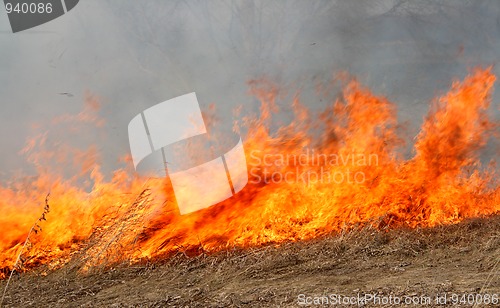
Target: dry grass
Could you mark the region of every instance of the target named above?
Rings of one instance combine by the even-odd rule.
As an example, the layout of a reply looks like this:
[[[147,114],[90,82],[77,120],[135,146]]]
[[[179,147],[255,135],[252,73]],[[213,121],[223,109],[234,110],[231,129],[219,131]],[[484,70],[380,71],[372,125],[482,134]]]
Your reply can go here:
[[[500,257],[500,216],[467,220],[459,224],[426,229],[377,231],[369,228],[348,232],[306,242],[289,243],[276,247],[270,245],[246,250],[225,251],[210,255],[203,254],[189,259],[181,252],[167,260],[132,265],[119,265],[85,275],[79,274],[75,267],[68,266],[43,276],[43,269],[20,275],[15,274],[5,298],[6,306],[95,307],[152,307],[175,306],[179,307],[262,306],[296,306],[298,294],[319,295],[336,293],[350,295],[360,292],[399,295],[434,295],[440,293],[460,293],[467,292],[500,293],[500,283],[498,275],[498,261]]]
[[[134,247],[136,247],[138,236],[147,224],[147,213],[151,212],[153,205],[151,197],[151,193],[148,189],[144,189],[130,205],[124,205],[117,211],[116,215],[109,216],[106,221],[102,221],[99,229],[94,230],[91,237],[79,251],[74,255],[68,266],[81,269],[85,271],[100,271],[123,261],[123,256]]]
[[[12,269],[11,268],[10,274],[5,284],[1,299],[0,300],[0,307],[2,306],[9,284],[15,271],[21,272],[23,270],[24,264],[26,260],[23,255],[26,251],[30,249],[31,247],[30,237],[32,233],[37,233],[42,231],[40,224],[41,222],[46,220],[46,215],[50,212],[50,207],[48,203],[48,199],[51,193],[48,193],[45,199],[45,204],[43,212],[40,216],[35,222],[30,229],[23,244],[17,257]]]

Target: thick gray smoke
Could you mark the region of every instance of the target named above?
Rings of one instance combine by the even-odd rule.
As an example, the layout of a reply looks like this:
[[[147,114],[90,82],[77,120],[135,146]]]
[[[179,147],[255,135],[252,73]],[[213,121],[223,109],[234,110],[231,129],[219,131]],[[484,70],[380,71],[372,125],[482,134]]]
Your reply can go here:
[[[334,1],[268,1],[188,1],[82,0],[75,9],[62,17],[33,29],[13,34],[10,30],[6,13],[0,9],[0,103],[0,169],[4,177],[19,169],[27,169],[24,161],[18,154],[26,139],[37,131],[32,124],[48,122],[56,116],[81,110],[86,92],[96,95],[102,103],[101,116],[106,119],[106,125],[98,130],[107,138],[94,138],[101,150],[105,172],[118,167],[117,158],[128,153],[127,125],[131,118],[146,108],[170,98],[194,91],[198,94],[202,110],[208,110],[210,103],[215,103],[220,121],[216,129],[229,130],[232,124],[232,109],[243,104],[241,116],[257,110],[258,102],[248,94],[247,81],[265,76],[285,87],[294,84],[296,88],[303,88],[303,102],[315,110],[323,104],[312,93],[316,82],[330,78],[335,72],[348,71],[378,94],[382,94],[398,104],[400,120],[409,122],[408,136],[414,135],[426,112],[431,98],[447,90],[454,77],[463,78],[471,67],[496,64],[500,51],[500,1],[454,1],[431,0],[423,1],[386,0]],[[498,116],[498,94],[492,112]],[[82,137],[85,142],[94,141],[92,135]],[[286,109],[289,104],[288,100],[278,103]]]

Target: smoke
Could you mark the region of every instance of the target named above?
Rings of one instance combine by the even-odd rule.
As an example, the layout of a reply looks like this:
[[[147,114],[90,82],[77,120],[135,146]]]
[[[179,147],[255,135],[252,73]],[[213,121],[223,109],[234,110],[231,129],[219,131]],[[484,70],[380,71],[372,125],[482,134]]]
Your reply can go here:
[[[314,110],[326,104],[313,94],[317,82],[330,79],[335,72],[346,71],[360,79],[361,83],[398,104],[400,120],[408,122],[408,140],[414,136],[427,111],[431,98],[446,91],[454,78],[463,78],[471,67],[494,65],[500,52],[500,3],[496,1],[445,1],[431,0],[415,2],[400,0],[370,1],[182,1],[84,0],[69,13],[44,25],[16,34],[11,33],[6,13],[0,13],[0,69],[1,117],[0,126],[1,176],[5,177],[19,169],[30,170],[19,153],[26,139],[41,130],[33,123],[49,123],[52,118],[81,110],[87,93],[97,96],[103,106],[99,114],[107,120],[105,125],[89,132],[90,136],[97,132],[106,134],[107,139],[96,139],[105,171],[111,171],[119,165],[117,159],[128,152],[127,124],[132,117],[146,108],[172,97],[196,91],[203,111],[208,112],[210,104],[215,103],[217,119],[210,131],[231,131],[234,107],[244,106],[239,117],[258,111],[258,102],[248,94],[248,81],[265,77],[284,89],[301,89],[303,102]],[[492,111],[497,119],[500,113],[497,94]],[[290,108],[291,100],[284,99],[278,103],[285,111]],[[51,138],[62,138],[60,132]],[[86,136],[81,143],[90,142]],[[498,152],[490,150],[490,157]]]

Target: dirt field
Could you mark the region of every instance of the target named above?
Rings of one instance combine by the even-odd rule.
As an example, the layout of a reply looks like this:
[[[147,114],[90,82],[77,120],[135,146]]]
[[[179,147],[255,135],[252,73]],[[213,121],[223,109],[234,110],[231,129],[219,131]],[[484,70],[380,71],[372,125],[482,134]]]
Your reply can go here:
[[[329,305],[337,307],[335,295],[354,296],[377,295],[364,307],[382,307],[397,306],[397,299],[419,301],[427,307],[450,306],[456,301],[460,302],[462,295],[471,293],[500,294],[500,215],[484,219],[468,220],[457,225],[417,230],[394,230],[383,232],[366,229],[307,242],[285,244],[279,247],[269,246],[241,251],[234,251],[188,258],[182,254],[162,263],[125,266],[104,270],[95,271],[85,276],[80,275],[68,266],[43,276],[34,272],[13,276],[3,304],[7,307],[162,307],[166,306],[185,307],[211,307],[232,306],[236,307],[301,306],[299,301],[314,301],[314,297],[327,296]],[[436,294],[443,301],[443,294],[447,294],[447,305],[436,305]],[[472,305],[460,303],[456,307],[471,307]],[[2,291],[6,281],[1,281],[0,286]]]

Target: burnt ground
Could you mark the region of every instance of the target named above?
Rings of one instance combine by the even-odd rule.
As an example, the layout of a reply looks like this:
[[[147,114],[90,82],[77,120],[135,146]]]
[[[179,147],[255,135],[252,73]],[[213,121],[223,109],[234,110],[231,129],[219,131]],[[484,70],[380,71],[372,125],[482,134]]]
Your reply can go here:
[[[459,304],[463,294],[500,294],[500,214],[492,217],[468,220],[456,225],[414,230],[400,229],[385,232],[366,229],[309,241],[237,251],[229,251],[189,258],[181,254],[161,263],[140,264],[103,269],[95,269],[84,276],[69,266],[42,275],[41,269],[12,277],[4,302],[5,307],[162,307],[166,306],[187,307],[211,307],[232,306],[236,307],[299,306],[298,297],[302,293],[310,300],[325,295],[331,300],[334,294],[349,296],[375,294],[381,302],[369,302],[366,307],[383,307],[396,306],[396,299],[431,300],[425,307],[435,307],[436,294],[442,299],[447,294],[448,303],[439,307],[449,306],[457,299],[458,306],[473,307],[466,303]],[[3,292],[6,281],[0,281],[0,287]],[[383,300],[391,300],[392,295],[392,303],[384,304]],[[338,307],[333,300],[328,302],[332,306]]]

